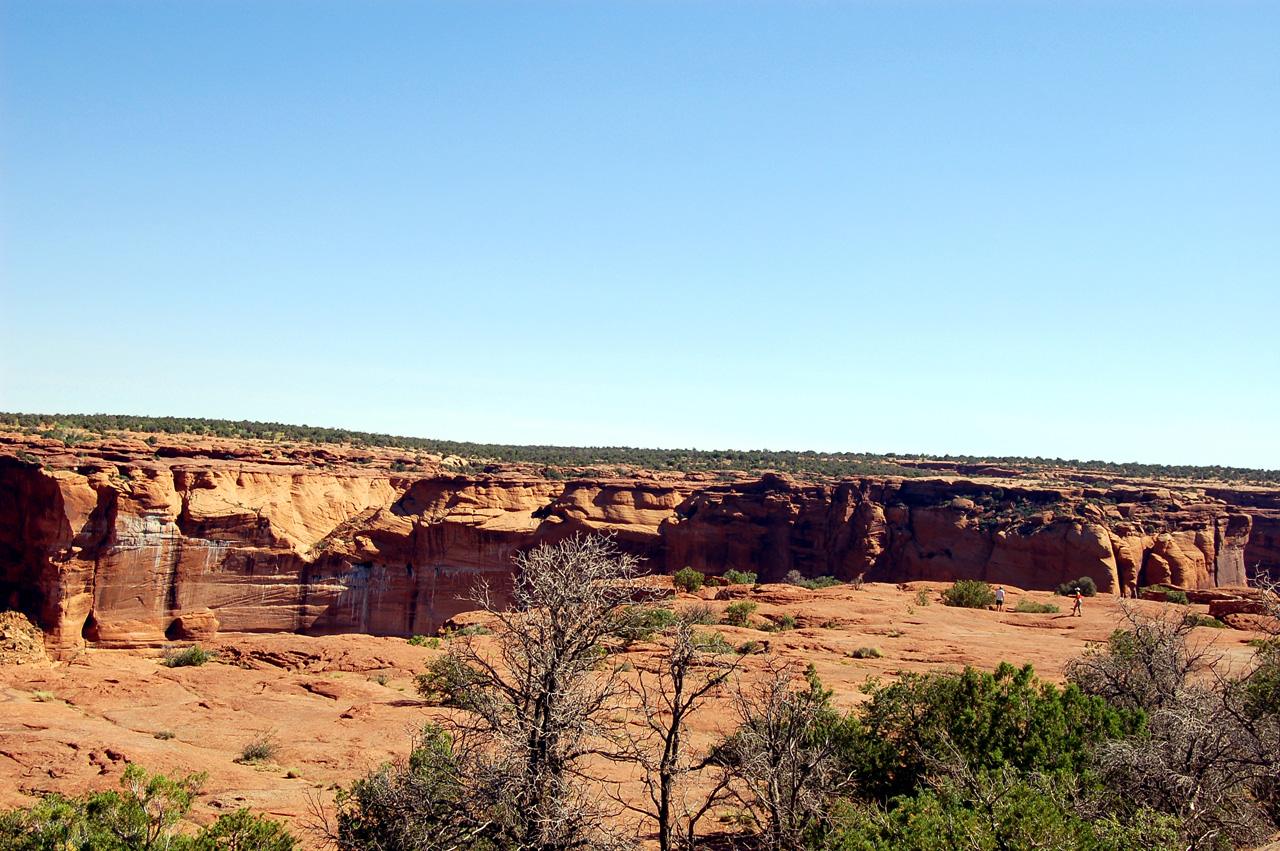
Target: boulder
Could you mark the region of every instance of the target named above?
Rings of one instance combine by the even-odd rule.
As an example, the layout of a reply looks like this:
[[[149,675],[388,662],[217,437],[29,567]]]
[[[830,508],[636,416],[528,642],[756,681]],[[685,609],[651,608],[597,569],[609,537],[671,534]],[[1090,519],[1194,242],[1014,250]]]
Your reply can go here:
[[[219,622],[214,612],[207,609],[185,612],[175,617],[166,630],[166,637],[175,641],[208,642],[214,639],[217,635],[219,627]]]
[[[1257,615],[1264,615],[1269,614],[1269,607],[1263,601],[1242,599],[1213,600],[1209,605],[1209,615],[1221,619],[1228,615],[1242,614]]]
[[[1274,635],[1280,634],[1280,620],[1264,615],[1241,613],[1223,615],[1220,619],[1235,630],[1264,632]]]

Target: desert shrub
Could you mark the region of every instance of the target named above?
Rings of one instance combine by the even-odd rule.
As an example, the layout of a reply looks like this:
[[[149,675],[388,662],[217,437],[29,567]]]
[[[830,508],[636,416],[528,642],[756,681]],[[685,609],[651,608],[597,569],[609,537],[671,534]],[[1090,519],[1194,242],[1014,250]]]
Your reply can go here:
[[[704,585],[707,587],[718,587],[727,584],[724,580],[719,577],[713,576],[704,576]]]
[[[706,603],[702,603],[690,607],[683,610],[680,614],[680,619],[689,624],[696,625],[709,625],[717,623],[717,618],[714,609]]]
[[[31,693],[31,700],[38,702],[54,702],[57,698],[53,692],[45,690],[38,690]]]
[[[1227,628],[1227,624],[1216,618],[1211,616],[1198,614],[1193,612],[1185,615],[1184,622],[1193,627],[1206,627],[1220,629]]]
[[[749,655],[758,651],[761,646],[759,642],[754,640],[747,640],[741,644],[736,648],[736,652],[741,655]]]
[[[675,587],[688,593],[692,593],[701,589],[705,581],[705,575],[687,566],[674,573],[672,577],[673,583]]]
[[[1274,637],[1256,645],[1257,649],[1252,670],[1239,681],[1237,697],[1241,698],[1248,716],[1255,719],[1269,719],[1273,726],[1280,726],[1280,643]]]
[[[1038,602],[1025,597],[1019,600],[1018,604],[1014,607],[1013,611],[1020,613],[1032,613],[1039,614],[1060,613],[1060,609],[1056,604]]]
[[[0,812],[0,847],[8,851],[58,851],[88,847],[86,840],[91,836],[82,800],[68,799],[56,793],[48,793],[31,806]]]
[[[385,672],[376,672],[378,673],[371,674],[366,677],[366,681],[375,682],[380,685],[386,686],[390,679],[390,675]]]
[[[153,736],[155,739],[165,741],[175,739],[175,733],[172,731],[167,729],[158,731]]]
[[[336,834],[329,837],[340,851],[483,851],[563,847],[584,849],[595,847],[587,842],[563,845],[534,842],[521,836],[523,823],[538,811],[511,786],[522,779],[509,763],[467,745],[464,738],[432,724],[425,724],[415,735],[409,758],[383,764],[337,794]]]
[[[91,793],[75,798],[68,798],[55,793],[46,795],[33,805],[0,813],[0,849],[7,851],[63,851],[67,849],[91,849],[95,851],[188,851],[229,851],[240,848],[267,851],[290,851],[293,842],[231,845],[218,842],[217,823],[192,836],[180,835],[178,828],[208,775],[196,774],[172,779],[160,774],[151,775],[139,765],[128,763],[120,782],[121,790]],[[289,837],[281,827],[277,836]]]
[[[408,643],[413,646],[426,647],[432,649],[438,649],[440,644],[439,638],[435,637],[429,637],[421,635],[415,635],[408,639]]]
[[[1021,776],[1071,774],[1090,768],[1096,744],[1141,730],[1142,713],[1118,710],[1101,697],[1088,695],[1073,684],[1061,689],[1038,679],[1030,663],[1019,669],[1004,662],[991,674],[970,667],[959,673],[903,673],[898,681],[886,686],[872,679],[862,689],[871,697],[860,709],[858,734],[845,744],[845,766],[865,795],[881,801],[918,792],[933,766],[959,761],[971,771],[997,771],[1007,767]]]
[[[1189,601],[1185,592],[1181,590],[1162,585],[1153,585],[1144,587],[1139,589],[1139,593],[1141,597],[1147,597],[1151,594],[1163,594],[1165,602],[1173,603],[1181,605],[1189,605]]]
[[[1071,783],[1040,777],[1024,779],[1013,772],[982,772],[974,774],[957,771],[958,776],[947,776],[919,795],[897,799],[891,807],[872,802],[837,801],[832,809],[831,827],[822,848],[832,851],[920,851],[957,848],[988,849],[1070,849],[1074,851],[1180,851],[1176,820],[1148,809],[1097,818],[1082,817],[1070,804]]]
[[[822,576],[807,580],[798,570],[793,569],[784,576],[783,582],[812,590],[836,586],[843,584],[833,576]],[[862,585],[859,580],[858,585]]]
[[[278,752],[278,744],[275,739],[276,730],[271,729],[258,732],[251,740],[242,746],[237,762],[248,764],[272,761]]]
[[[680,618],[672,609],[661,607],[640,607],[626,606],[618,619],[618,626],[614,632],[614,636],[626,642],[647,640],[676,624]]]
[[[798,622],[795,616],[787,614],[780,617],[777,623],[777,629],[780,631],[787,631],[797,628]]]
[[[857,659],[882,658],[884,654],[878,647],[872,646],[865,646],[849,651],[848,656]]]
[[[198,644],[185,648],[165,647],[162,663],[167,667],[201,666],[213,658],[215,654],[202,648]]]
[[[222,815],[212,824],[202,830],[191,842],[192,851],[294,851],[295,840],[282,823],[253,813],[245,807],[232,813]]]
[[[815,577],[817,578],[803,580],[797,584],[810,590],[815,590],[842,585],[840,581],[830,576]]]
[[[478,687],[482,680],[473,668],[460,662],[452,655],[441,655],[428,663],[426,672],[415,677],[416,690],[421,696],[430,701],[441,705],[464,709],[471,708],[466,695]]]
[[[747,810],[740,807],[731,807],[718,815],[718,822],[740,829],[750,830],[759,828],[759,821]]]
[[[711,654],[721,654],[731,652],[733,648],[720,632],[710,633],[696,630],[693,635],[693,643],[699,651]]]
[[[751,615],[754,614],[758,607],[756,603],[748,601],[739,601],[729,605],[726,609],[724,616],[724,621],[726,624],[739,627],[748,625]]]
[[[730,570],[725,572],[723,579],[728,585],[736,585],[740,584],[755,585],[758,577],[756,573],[749,573],[736,570]]]
[[[915,594],[913,599],[916,605],[923,607],[929,606],[931,602],[928,593],[926,589],[920,589]]]
[[[995,605],[995,594],[987,582],[973,580],[959,580],[942,592],[943,602],[948,606],[980,609]]]
[[[1092,597],[1096,596],[1097,590],[1096,583],[1089,577],[1085,576],[1074,580],[1060,584],[1056,589],[1056,593],[1061,596],[1073,596],[1078,589],[1083,597]]]
[[[642,617],[643,626],[654,631],[660,631],[675,625],[679,621],[679,617],[674,610],[662,607],[646,608]]]
[[[440,638],[446,640],[461,637],[491,635],[494,631],[487,627],[477,624],[472,624],[458,628],[446,627],[441,629],[440,634]]]

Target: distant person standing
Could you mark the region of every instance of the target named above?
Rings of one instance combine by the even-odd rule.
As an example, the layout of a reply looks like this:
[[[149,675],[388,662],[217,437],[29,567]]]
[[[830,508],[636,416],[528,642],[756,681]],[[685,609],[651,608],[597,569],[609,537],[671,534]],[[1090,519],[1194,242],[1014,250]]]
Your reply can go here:
[[[1074,596],[1074,603],[1072,612],[1072,616],[1082,616],[1082,600],[1083,598],[1080,590],[1076,589]]]
[[[995,593],[996,605],[996,611],[1003,611],[1003,607],[1005,599],[1005,591],[1002,586],[999,585]]]

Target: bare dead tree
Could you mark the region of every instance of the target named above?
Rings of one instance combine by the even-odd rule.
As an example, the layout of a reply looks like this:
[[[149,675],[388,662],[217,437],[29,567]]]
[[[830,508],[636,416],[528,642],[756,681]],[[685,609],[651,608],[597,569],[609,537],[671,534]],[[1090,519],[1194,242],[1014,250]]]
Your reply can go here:
[[[692,849],[696,843],[698,822],[725,797],[729,775],[705,754],[695,754],[689,746],[687,723],[692,713],[723,689],[740,664],[723,642],[709,640],[686,620],[679,620],[668,633],[666,651],[658,658],[650,677],[642,669],[628,687],[643,725],[637,733],[628,726],[616,749],[606,755],[611,759],[640,767],[647,800],[638,803],[615,794],[621,806],[656,821],[660,851],[671,851],[676,848]],[[691,790],[688,783],[690,775],[710,769],[717,773],[710,785]]]
[[[315,845],[324,848],[336,847],[339,839],[336,823],[324,801],[322,792],[307,791],[304,796],[307,803],[306,814],[294,823],[312,838]]]
[[[850,780],[839,773],[836,757],[836,730],[841,718],[830,706],[830,691],[823,689],[811,665],[803,675],[808,688],[794,688],[799,666],[774,660],[766,660],[766,677],[754,687],[739,687],[735,697],[741,724],[737,732],[724,742],[717,755],[731,776],[730,791],[760,826],[760,842],[771,851],[791,851],[802,848],[805,830],[824,817],[826,805],[832,796],[849,784]]]
[[[1245,766],[1253,778],[1252,791],[1259,804],[1267,810],[1273,825],[1280,825],[1280,580],[1262,576],[1256,583],[1265,616],[1255,625],[1270,637],[1252,642],[1257,647],[1249,669],[1236,679],[1220,678],[1219,691],[1224,695],[1223,706],[1233,725],[1242,731],[1235,758]]]
[[[1132,801],[1178,817],[1182,837],[1190,849],[1212,849],[1223,842],[1254,843],[1275,828],[1274,815],[1266,808],[1280,778],[1280,740],[1275,712],[1258,712],[1250,676],[1236,680],[1210,669],[1215,661],[1207,646],[1193,647],[1189,641],[1193,626],[1183,619],[1145,617],[1135,608],[1123,609],[1131,628],[1115,633],[1106,645],[1094,648],[1067,666],[1067,676],[1087,693],[1100,695],[1116,706],[1145,711],[1147,720],[1145,734],[1102,743],[1098,753],[1098,761],[1110,787]]]
[[[502,606],[487,584],[476,589],[471,599],[494,618],[496,629],[492,643],[470,636],[451,642],[448,652],[419,683],[420,690],[441,692],[462,711],[450,725],[455,734],[484,741],[493,758],[487,779],[496,787],[514,847],[544,851],[603,847],[609,842],[600,811],[579,783],[581,760],[594,750],[602,734],[601,718],[620,695],[616,672],[596,670],[611,643],[643,614],[646,592],[636,584],[637,559],[620,551],[610,537],[583,535],[517,555],[518,574],[509,604]]]
[[[1258,592],[1257,599],[1261,602],[1265,616],[1258,625],[1262,630],[1269,633],[1273,638],[1280,638],[1280,578],[1276,578],[1263,574],[1255,578],[1254,585]]]
[[[1077,684],[1087,693],[1101,696],[1118,708],[1154,712],[1170,702],[1176,702],[1194,675],[1208,670],[1214,660],[1207,645],[1193,647],[1189,641],[1195,626],[1182,618],[1144,616],[1140,608],[1121,602],[1121,611],[1129,626],[1127,630],[1117,630],[1106,644],[1095,646],[1067,664],[1065,673],[1068,680]]]
[[[1107,742],[1100,750],[1099,763],[1110,785],[1132,800],[1179,817],[1181,832],[1191,849],[1217,848],[1223,839],[1236,843],[1256,844],[1273,829],[1266,812],[1260,807],[1251,787],[1265,778],[1266,769],[1247,755],[1256,750],[1247,731],[1231,720],[1220,695],[1209,689],[1194,689],[1167,703],[1149,717],[1149,735]]]

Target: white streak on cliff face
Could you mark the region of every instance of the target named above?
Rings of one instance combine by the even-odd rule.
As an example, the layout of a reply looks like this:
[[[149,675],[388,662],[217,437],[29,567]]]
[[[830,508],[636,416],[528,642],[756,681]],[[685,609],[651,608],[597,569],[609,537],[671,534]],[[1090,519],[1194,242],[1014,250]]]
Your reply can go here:
[[[167,515],[155,512],[117,513],[111,543],[100,565],[95,588],[94,612],[121,609],[126,609],[135,621],[163,620],[172,607],[173,591],[179,558],[184,546],[183,536],[175,523]]]
[[[221,568],[226,555],[231,548],[231,542],[202,539],[192,539],[199,543],[204,553],[204,560],[201,573],[212,573],[217,571]]]
[[[174,521],[166,515],[154,513],[126,514],[122,513],[117,515],[114,528],[114,547],[122,549],[133,549],[150,547],[159,548],[183,537]]]
[[[87,476],[15,469],[13,491],[25,518],[21,540],[13,544],[34,567],[24,569],[41,587],[47,632],[58,648],[72,648],[89,618],[104,644],[159,643],[173,616],[212,608],[225,631],[296,631],[425,634],[468,607],[467,591],[482,577],[500,589],[511,580],[511,553],[547,540],[594,530],[612,530],[657,572],[689,565],[709,573],[745,567],[773,580],[791,571],[888,581],[986,577],[1022,587],[1049,587],[1087,572],[1103,588],[1152,581],[1157,568],[1192,588],[1241,573],[1240,556],[1223,549],[1249,545],[1248,517],[1234,523],[1226,506],[1187,497],[1185,510],[1165,491],[1083,489],[870,477],[831,485],[800,485],[778,475],[732,485],[638,480],[554,482],[507,472],[490,476],[424,476],[415,481],[357,472],[239,469],[227,463],[138,461],[125,474],[107,470]],[[1027,504],[1048,517],[1028,531]]]

